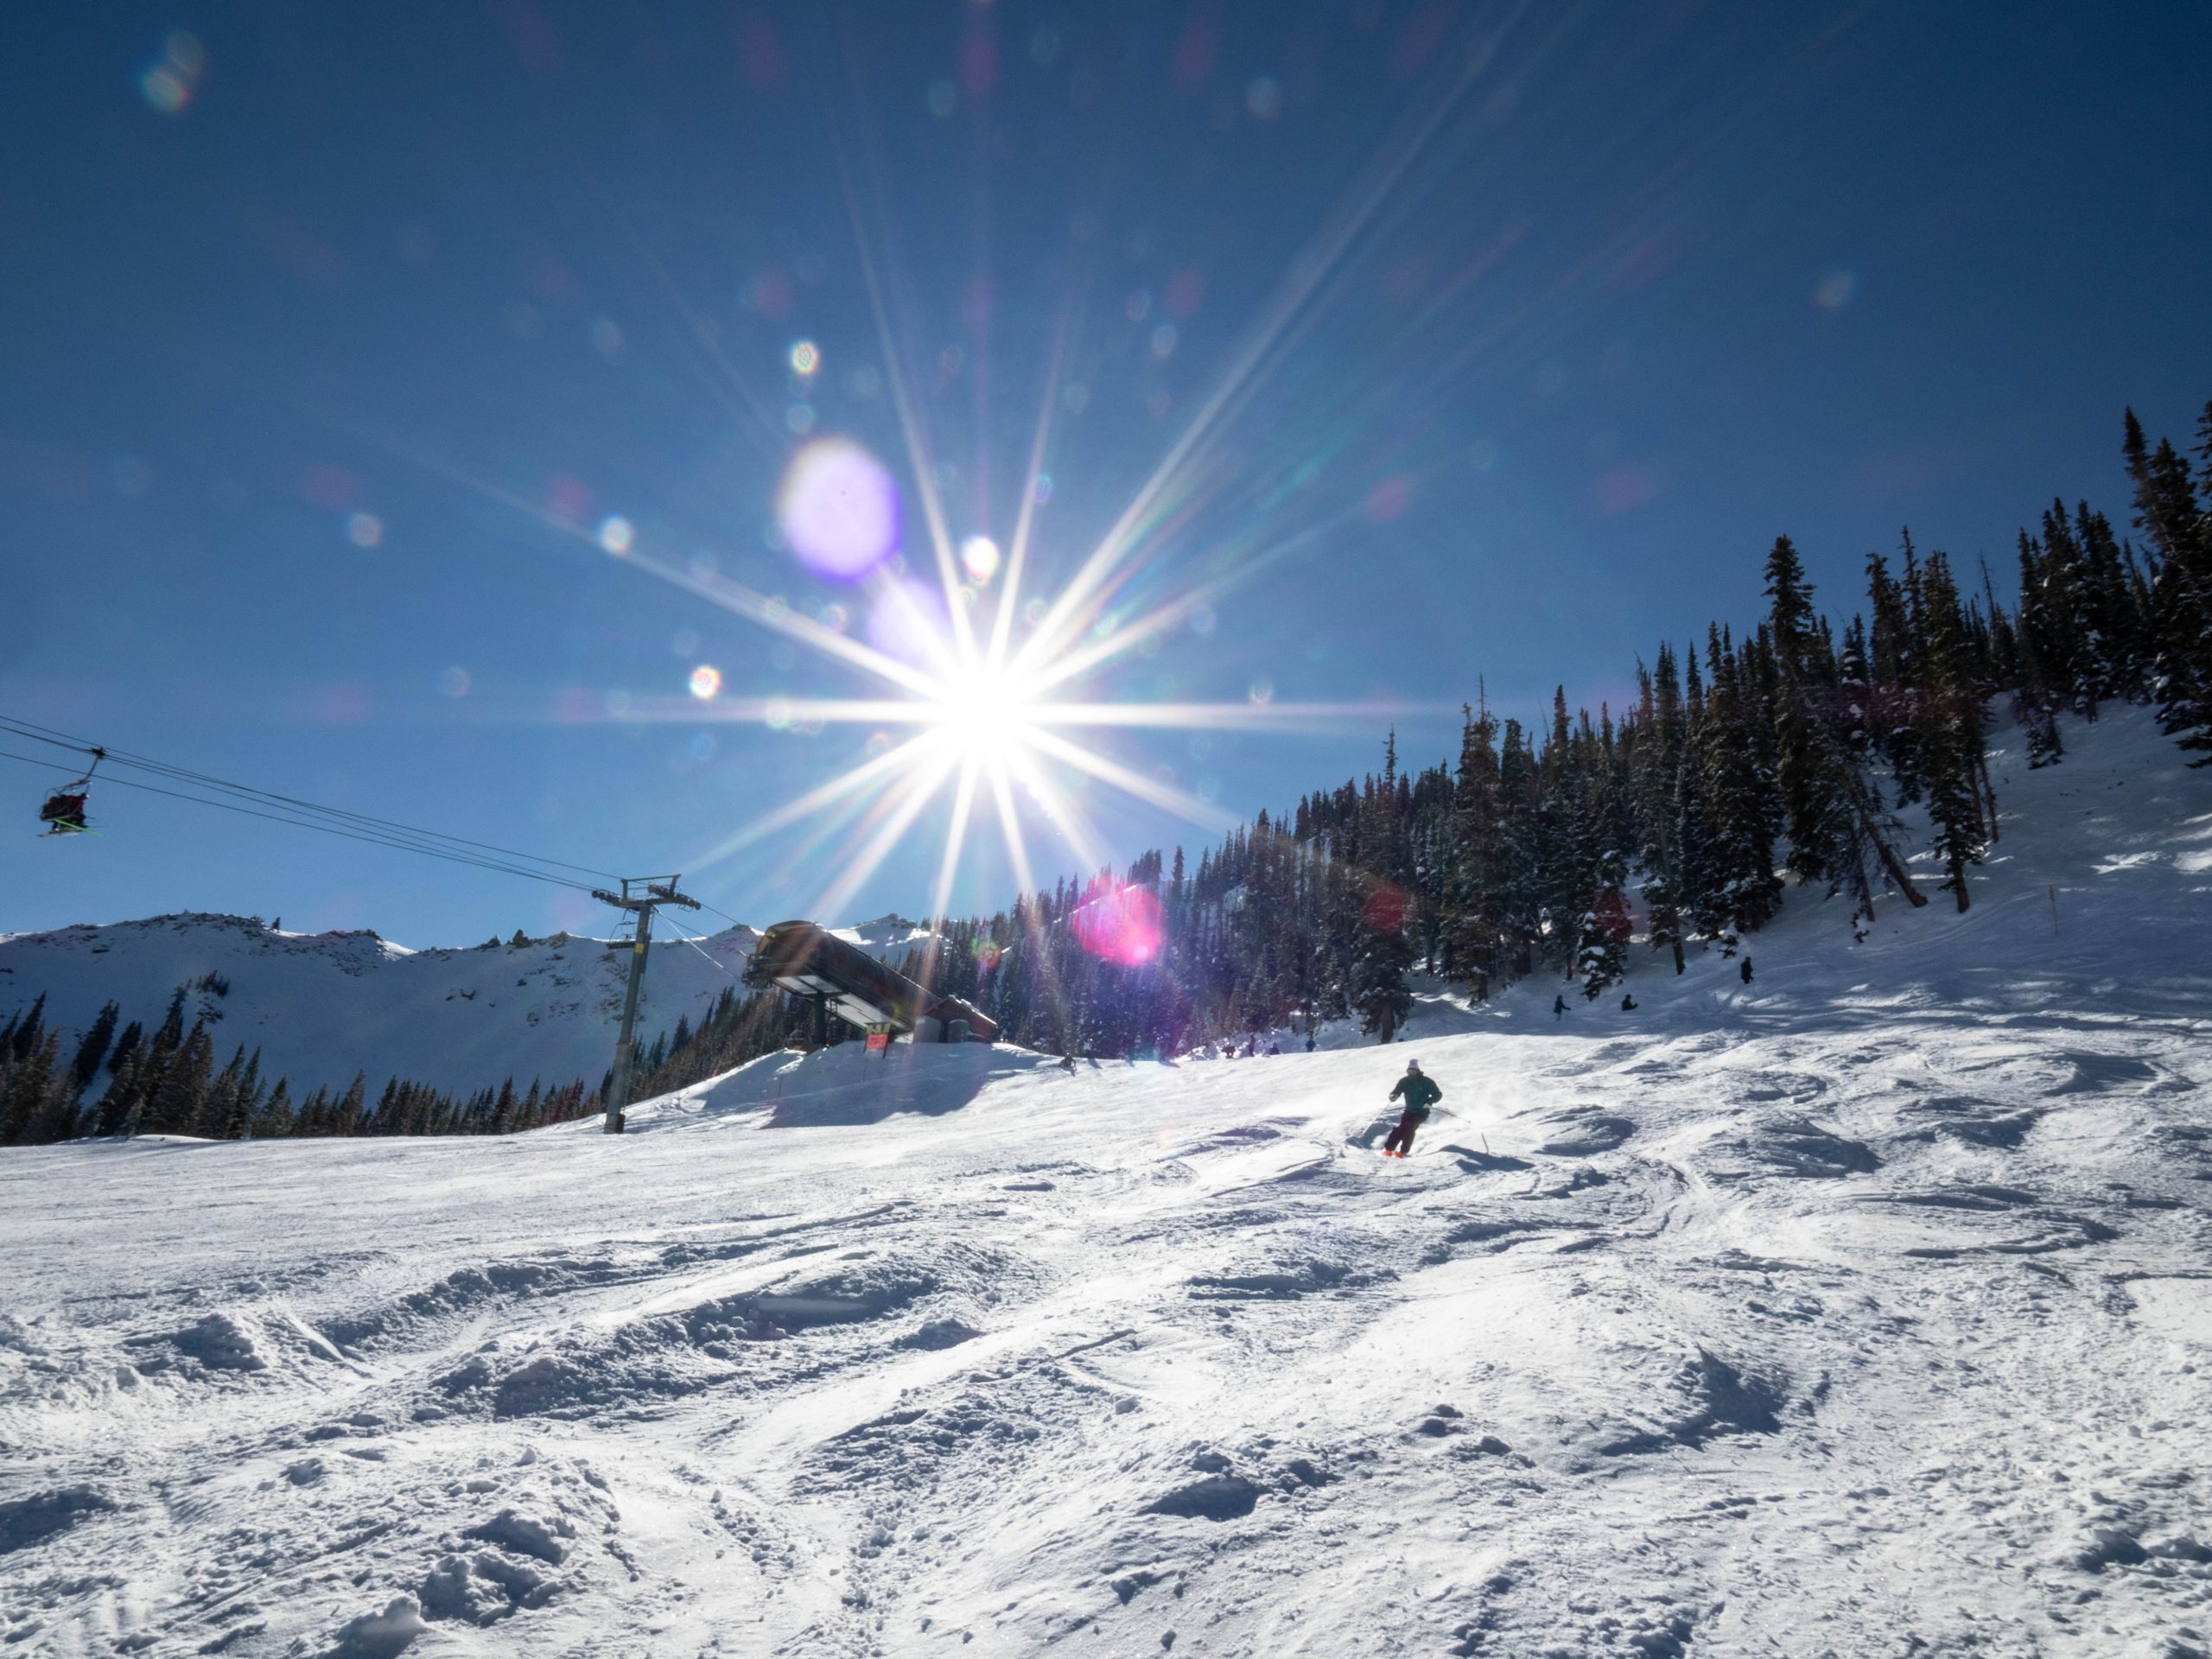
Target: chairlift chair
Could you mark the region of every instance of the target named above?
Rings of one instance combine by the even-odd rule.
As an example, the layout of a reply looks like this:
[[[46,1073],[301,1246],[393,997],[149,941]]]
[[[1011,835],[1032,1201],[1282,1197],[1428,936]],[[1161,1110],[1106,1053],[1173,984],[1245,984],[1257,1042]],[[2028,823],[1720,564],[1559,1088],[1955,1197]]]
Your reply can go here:
[[[86,807],[92,775],[106,753],[103,747],[92,749],[92,763],[82,777],[50,795],[39,810],[39,817],[48,835],[78,834],[89,832]]]

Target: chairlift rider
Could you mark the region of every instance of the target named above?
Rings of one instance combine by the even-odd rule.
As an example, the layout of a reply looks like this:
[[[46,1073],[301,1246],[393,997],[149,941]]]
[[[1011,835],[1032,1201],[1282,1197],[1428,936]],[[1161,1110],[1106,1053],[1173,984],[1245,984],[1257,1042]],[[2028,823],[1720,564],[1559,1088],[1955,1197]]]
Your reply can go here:
[[[92,763],[83,776],[49,796],[39,810],[39,817],[49,835],[84,833],[88,830],[86,804],[92,773],[105,755],[105,747],[92,748]]]

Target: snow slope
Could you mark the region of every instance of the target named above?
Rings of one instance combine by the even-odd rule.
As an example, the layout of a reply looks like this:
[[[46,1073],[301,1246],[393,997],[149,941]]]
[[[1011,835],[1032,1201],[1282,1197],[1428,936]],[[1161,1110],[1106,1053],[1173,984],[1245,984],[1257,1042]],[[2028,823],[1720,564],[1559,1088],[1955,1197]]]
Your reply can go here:
[[[554,1087],[580,1077],[594,1088],[611,1061],[630,957],[628,942],[562,937],[515,947],[410,950],[366,931],[307,935],[275,931],[251,918],[182,913],[139,921],[0,938],[0,1020],[44,994],[48,1022],[80,1033],[109,999],[150,1029],[162,1018],[176,988],[189,987],[185,1017],[208,1020],[219,1065],[237,1044],[263,1048],[263,1077],[289,1074],[296,1100],[318,1084],[343,1089],[357,1070],[365,1071],[371,1100],[394,1072],[448,1090],[472,1091],[513,1077],[519,1089],[537,1077]],[[688,1014],[694,1025],[742,969],[757,934],[735,926],[696,942],[665,937],[651,944],[638,1029],[645,1043]],[[221,994],[206,983],[211,976],[228,987]]]
[[[1753,983],[1718,957],[1637,965],[1635,1015],[1608,1002],[1553,1020],[1550,984],[1521,986],[1483,1011],[1430,1000],[1403,1044],[1244,1060],[1078,1066],[982,1046],[777,1056],[637,1110],[623,1140],[574,1125],[501,1141],[87,1144],[0,1153],[0,1257],[11,1264],[0,1353],[0,1632],[8,1652],[272,1655],[2188,1655],[2212,1649],[2212,1226],[2211,774],[2187,772],[2139,719],[2070,733],[2065,766],[2002,782],[2006,836],[1967,915],[1886,905],[1877,935],[1854,949],[1838,906],[1800,902],[1756,941]],[[1413,1053],[1444,1084],[1447,1109],[1404,1164],[1375,1157],[1388,1085]]]

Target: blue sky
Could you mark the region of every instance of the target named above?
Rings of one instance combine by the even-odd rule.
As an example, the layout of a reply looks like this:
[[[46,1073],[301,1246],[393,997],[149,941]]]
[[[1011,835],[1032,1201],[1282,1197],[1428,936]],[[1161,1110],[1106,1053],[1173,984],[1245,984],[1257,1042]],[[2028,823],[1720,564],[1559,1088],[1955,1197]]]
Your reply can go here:
[[[0,711],[258,786],[614,871],[687,870],[710,902],[758,922],[810,911],[865,840],[848,824],[802,823],[701,866],[734,831],[881,749],[880,726],[727,718],[745,699],[882,696],[884,686],[646,569],[701,571],[865,638],[874,591],[811,575],[777,529],[777,484],[804,442],[842,434],[878,455],[900,490],[907,565],[931,575],[921,488],[891,388],[903,377],[951,538],[1013,536],[1040,405],[1052,408],[1027,590],[1049,601],[1153,479],[1108,622],[1124,627],[1212,582],[1207,604],[1071,688],[1097,702],[1390,702],[1409,759],[1441,759],[1479,682],[1505,713],[1623,696],[1637,652],[1755,613],[1763,550],[1789,531],[1831,606],[1853,607],[1866,554],[1915,537],[2008,573],[2013,531],[2056,493],[2123,509],[2120,410],[2180,436],[2209,393],[2202,276],[2212,265],[2212,15],[2203,9],[1927,6],[1023,5],[621,8],[499,0],[482,6],[13,8],[1,22],[0,505],[6,512]],[[105,834],[48,845],[32,834],[44,772],[0,761],[22,833],[0,837],[0,929],[219,909],[432,944],[605,920],[582,895],[111,788],[95,798]],[[1374,713],[1230,732],[1103,730],[1087,741],[1147,778],[1240,817],[1376,765],[1389,716]],[[950,810],[947,789],[839,899],[846,916],[926,910]],[[1209,832],[1055,763],[1042,768],[1116,862]],[[996,827],[971,837],[952,892],[957,909],[1003,903],[1014,882]],[[1025,806],[1028,851],[1046,880],[1081,861]],[[1160,466],[1224,391],[1186,465]],[[632,527],[630,558],[598,543],[610,516]],[[702,664],[722,677],[713,702],[687,690]]]

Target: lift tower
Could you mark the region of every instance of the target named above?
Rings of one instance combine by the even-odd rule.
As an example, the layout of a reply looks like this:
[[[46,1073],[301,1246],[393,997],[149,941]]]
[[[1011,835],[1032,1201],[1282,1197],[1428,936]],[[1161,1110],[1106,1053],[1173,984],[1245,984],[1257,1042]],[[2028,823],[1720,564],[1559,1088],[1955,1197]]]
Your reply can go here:
[[[668,904],[697,910],[700,902],[677,891],[679,876],[623,878],[620,893],[594,888],[593,896],[606,904],[636,914],[637,920],[620,1030],[605,1108],[604,1129],[607,1135],[622,1134],[630,1088],[635,1022],[652,918],[656,907]]]

